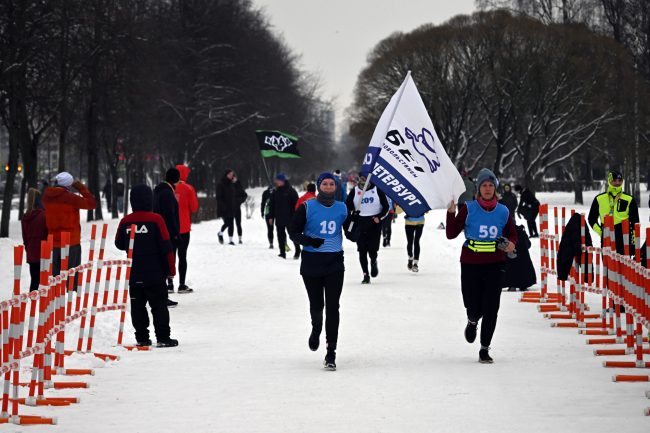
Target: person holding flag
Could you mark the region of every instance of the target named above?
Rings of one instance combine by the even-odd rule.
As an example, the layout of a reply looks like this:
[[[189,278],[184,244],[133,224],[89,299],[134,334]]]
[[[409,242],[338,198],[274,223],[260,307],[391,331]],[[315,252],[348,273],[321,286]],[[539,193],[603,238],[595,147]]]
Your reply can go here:
[[[498,181],[495,175],[488,168],[482,168],[478,174],[476,184],[478,191],[474,200],[465,202],[456,213],[456,205],[453,200],[448,207],[446,230],[447,239],[455,239],[462,231],[466,239],[463,245],[460,259],[461,267],[461,289],[468,320],[465,330],[465,338],[468,343],[473,343],[476,339],[478,322],[482,319],[479,356],[479,363],[494,363],[489,353],[490,346],[496,326],[501,294],[501,282],[506,260],[506,254],[514,251],[518,236],[514,221],[507,207],[498,203],[496,192]]]
[[[342,244],[343,239],[342,228],[348,216],[346,206],[335,198],[337,185],[333,174],[325,172],[319,176],[316,184],[318,192],[316,199],[305,201],[297,210],[293,216],[289,230],[290,238],[303,246],[300,272],[309,298],[312,329],[308,342],[309,347],[313,352],[319,349],[323,320],[323,308],[326,312],[326,330],[327,352],[324,362],[325,369],[333,371],[336,369],[336,353],[339,323],[339,301],[342,291],[344,276],[344,260]]]
[[[358,179],[357,185],[347,198],[346,205],[350,214],[358,214],[356,224],[358,224],[359,236],[356,243],[363,275],[362,284],[370,284],[370,277],[376,278],[379,272],[377,259],[380,245],[382,225],[383,219],[388,215],[389,205],[385,194],[374,185],[367,183],[367,173],[361,172]],[[370,260],[370,273],[368,267],[368,256]]]

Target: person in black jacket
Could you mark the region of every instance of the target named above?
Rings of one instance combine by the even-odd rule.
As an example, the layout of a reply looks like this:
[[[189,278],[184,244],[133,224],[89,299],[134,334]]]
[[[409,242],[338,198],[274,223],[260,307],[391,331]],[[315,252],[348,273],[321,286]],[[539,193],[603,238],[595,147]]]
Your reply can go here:
[[[291,186],[284,173],[278,173],[275,178],[275,190],[270,199],[267,221],[271,224],[275,223],[277,234],[278,244],[280,252],[279,257],[286,258],[286,241],[287,229],[293,217],[298,196],[296,190]],[[299,259],[301,251],[299,244],[294,242],[295,252],[294,259]]]
[[[527,222],[530,238],[535,238],[539,237],[536,220],[539,210],[540,203],[536,198],[534,192],[527,188],[523,188],[519,185],[516,185],[514,189],[520,193],[520,201],[517,209],[517,213],[520,217],[524,218]],[[514,220],[514,215],[512,214],[513,218]]]
[[[511,185],[506,183],[507,184],[503,184],[503,192],[499,201],[499,202],[507,207],[510,212],[510,216],[514,219],[516,211],[518,204],[517,196],[513,193],[511,189]]]
[[[228,229],[229,245],[235,245],[233,240],[234,228],[236,222],[239,245],[242,244],[241,209],[241,205],[246,200],[247,195],[237,177],[235,172],[231,169],[227,169],[217,187],[216,197],[217,201],[217,217],[223,219],[224,223],[218,235],[219,244],[224,244],[224,232]]]
[[[120,222],[116,233],[115,246],[122,251],[128,251],[131,225],[135,223],[136,229],[129,285],[131,305],[131,315],[137,346],[152,346],[149,336],[149,318],[146,308],[148,302],[151,309],[158,348],[178,346],[178,341],[170,337],[169,313],[166,301],[168,297],[164,279],[175,276],[175,257],[166,224],[160,215],[152,212],[153,194],[151,188],[145,185],[137,185],[132,188],[130,198],[133,213],[125,216]]]
[[[180,229],[179,209],[177,200],[175,194],[175,185],[180,181],[180,172],[175,168],[171,168],[166,172],[165,181],[155,187],[153,195],[153,212],[161,215],[166,225],[172,245],[173,250],[175,255],[178,244],[178,240]],[[173,279],[167,279],[168,292],[174,293]],[[168,306],[173,307],[177,305],[176,301],[168,300]]]
[[[262,195],[261,204],[261,215],[267,227],[267,238],[269,242],[269,249],[273,249],[274,231],[273,223],[270,223],[268,217],[270,210],[270,198],[274,191],[273,185],[269,185]]]
[[[362,284],[370,284],[370,277],[376,278],[379,272],[378,267],[378,253],[380,244],[382,221],[387,215],[389,211],[389,205],[386,195],[374,185],[370,183],[364,194],[363,190],[367,177],[367,173],[361,173],[357,181],[357,186],[351,191],[346,200],[346,205],[350,214],[358,213],[357,221],[359,233],[359,237],[356,242],[359,255],[359,259],[363,274]],[[368,271],[368,256],[370,259],[370,274]]]

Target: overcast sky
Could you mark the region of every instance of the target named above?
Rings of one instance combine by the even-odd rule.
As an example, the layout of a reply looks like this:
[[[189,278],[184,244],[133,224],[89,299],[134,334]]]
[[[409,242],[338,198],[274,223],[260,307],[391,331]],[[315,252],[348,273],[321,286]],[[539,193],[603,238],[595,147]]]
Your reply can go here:
[[[343,110],[352,103],[353,91],[358,74],[365,65],[367,55],[377,42],[396,31],[409,31],[426,23],[440,24],[455,15],[471,13],[474,9],[474,0],[272,0],[252,0],[265,9],[275,30],[280,33],[291,48],[302,57],[302,66],[309,71],[318,73],[322,81],[325,97],[336,97],[337,105],[337,124]]]

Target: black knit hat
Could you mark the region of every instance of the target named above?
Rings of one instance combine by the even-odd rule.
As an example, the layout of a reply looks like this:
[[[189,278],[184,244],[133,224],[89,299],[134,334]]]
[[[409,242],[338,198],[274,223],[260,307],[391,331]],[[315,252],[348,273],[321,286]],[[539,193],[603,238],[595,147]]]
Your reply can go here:
[[[153,193],[150,187],[144,184],[134,186],[131,190],[130,195],[130,200],[131,206],[134,211],[151,211],[153,207]]]
[[[178,169],[174,168],[171,168],[167,170],[165,177],[165,181],[171,184],[175,184],[179,182],[180,180],[180,173]]]

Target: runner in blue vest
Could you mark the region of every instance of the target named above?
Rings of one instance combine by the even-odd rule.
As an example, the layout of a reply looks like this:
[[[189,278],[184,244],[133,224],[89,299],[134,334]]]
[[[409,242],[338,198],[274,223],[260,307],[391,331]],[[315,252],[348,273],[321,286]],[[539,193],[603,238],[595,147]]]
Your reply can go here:
[[[496,326],[501,294],[501,281],[506,259],[506,253],[514,251],[518,237],[513,218],[506,206],[499,204],[496,192],[498,181],[492,171],[484,167],[477,176],[477,192],[475,200],[468,201],[461,205],[456,215],[456,206],[453,201],[448,208],[446,234],[448,239],[454,239],[463,231],[467,240],[463,244],[460,260],[461,264],[461,288],[468,319],[464,338],[472,344],[476,338],[478,321],[482,319],[479,356],[479,362],[492,364],[493,360],[489,354],[490,345]]]
[[[334,371],[337,367],[335,363],[339,323],[339,301],[342,291],[344,277],[343,236],[342,228],[348,214],[345,204],[335,199],[336,185],[335,177],[327,172],[320,175],[317,181],[318,194],[316,199],[307,201],[300,206],[293,216],[289,231],[292,240],[304,246],[300,270],[309,298],[312,329],[308,342],[309,348],[315,352],[319,347],[323,321],[323,308],[326,312],[326,331],[327,351],[324,363],[325,369]]]

